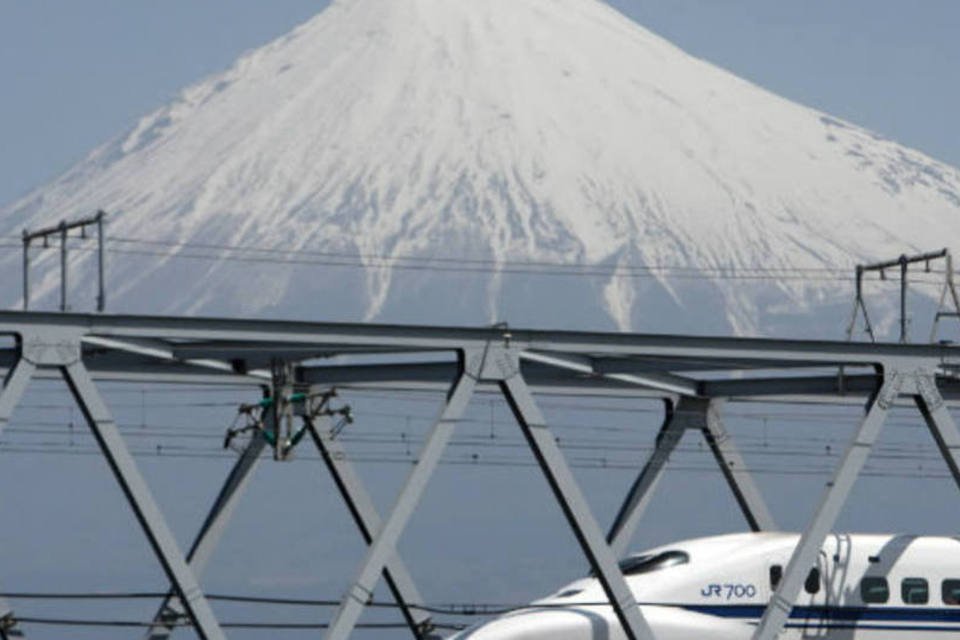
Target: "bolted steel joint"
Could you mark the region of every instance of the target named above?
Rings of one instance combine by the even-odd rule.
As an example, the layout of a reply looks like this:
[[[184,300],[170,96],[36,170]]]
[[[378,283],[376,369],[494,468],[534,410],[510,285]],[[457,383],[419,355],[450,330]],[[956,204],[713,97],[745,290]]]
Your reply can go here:
[[[21,356],[27,361],[37,366],[68,366],[81,360],[81,341],[79,336],[31,334],[23,336],[21,342]]]
[[[917,392],[923,399],[929,411],[936,411],[944,405],[944,400],[936,384],[935,377],[929,374],[917,373],[915,381]]]
[[[466,352],[464,360],[464,373],[478,381],[498,382],[512,378],[520,373],[520,350],[496,345],[488,345],[483,349],[470,350]]]
[[[878,406],[884,410],[888,410],[893,406],[900,394],[904,376],[902,373],[895,371],[888,374],[887,378],[881,388],[876,401]]]

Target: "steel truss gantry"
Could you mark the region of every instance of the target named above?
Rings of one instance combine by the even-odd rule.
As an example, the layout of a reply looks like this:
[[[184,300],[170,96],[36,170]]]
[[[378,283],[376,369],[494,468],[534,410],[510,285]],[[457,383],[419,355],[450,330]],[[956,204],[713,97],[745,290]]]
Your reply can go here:
[[[866,413],[801,539],[755,634],[755,640],[772,640],[784,628],[805,576],[836,519],[879,434],[889,409],[907,400],[917,406],[960,487],[960,435],[946,405],[960,400],[960,384],[955,380],[960,348],[944,345],[906,345],[537,331],[210,319],[0,312],[0,334],[13,337],[13,346],[0,350],[0,367],[7,370],[0,401],[1,432],[32,378],[64,378],[171,584],[147,637],[161,640],[186,619],[201,639],[225,637],[198,580],[272,436],[275,446],[295,388],[317,394],[336,386],[448,390],[440,412],[393,507],[381,519],[324,412],[300,412],[306,432],[317,448],[368,547],[325,637],[335,640],[348,639],[382,576],[415,638],[429,637],[432,624],[411,574],[397,553],[397,544],[473,395],[480,390],[502,394],[628,638],[650,640],[654,638],[617,565],[638,525],[670,457],[685,432],[698,431],[703,435],[751,530],[772,530],[776,523],[722,421],[723,403],[733,400],[845,403],[866,401]],[[187,554],[183,555],[129,452],[96,385],[102,381],[232,385],[266,390],[274,406],[237,460]],[[550,394],[663,399],[668,409],[653,451],[638,475],[606,536],[594,517],[535,399],[535,394]],[[0,600],[0,639],[18,633],[14,612]],[[278,380],[277,369],[290,373]]]

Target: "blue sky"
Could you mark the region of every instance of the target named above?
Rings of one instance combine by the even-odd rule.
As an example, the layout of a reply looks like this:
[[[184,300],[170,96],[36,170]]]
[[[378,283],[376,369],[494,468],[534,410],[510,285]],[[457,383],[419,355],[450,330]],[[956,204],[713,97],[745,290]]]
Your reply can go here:
[[[277,37],[327,4],[322,0],[262,0],[133,2],[121,0],[0,0],[0,206],[61,172],[96,145],[131,126],[139,116],[171,99],[181,87],[228,66],[240,53]],[[924,0],[923,4],[867,0],[612,0],[617,7],[684,48],[787,97],[844,117],[960,166],[956,116],[960,111],[960,85],[955,81],[960,60],[960,1]],[[584,567],[542,480],[531,469],[442,468],[402,547],[432,602],[473,599],[520,601],[557,587]],[[18,526],[0,528],[0,586],[19,590],[165,588],[118,490],[98,457],[12,456],[0,457],[0,485],[18,489],[0,492],[4,515]],[[264,465],[217,556],[206,585],[213,591],[322,597],[338,594],[363,552],[346,515],[320,465]],[[953,484],[901,477],[865,479],[849,501],[840,528],[956,532],[960,527]],[[655,499],[636,548],[684,537],[741,529],[743,524],[717,473],[671,473]],[[189,539],[227,469],[227,461],[147,459],[140,463],[182,544]],[[162,413],[170,402],[170,394],[131,390],[110,397],[121,425],[192,421],[217,443],[240,398],[226,397],[225,407]],[[797,529],[816,501],[824,475],[784,476],[763,475],[763,487],[784,527]],[[786,438],[840,447],[850,433],[852,411],[811,421],[809,408],[786,420],[780,411]],[[631,470],[578,471],[578,477],[602,522],[609,522],[634,474]],[[386,431],[405,415],[416,433],[427,426],[417,415],[433,413],[435,406],[417,398],[383,406],[384,417],[365,424]],[[360,469],[382,509],[391,500],[407,468],[369,465]],[[41,388],[32,399],[44,401],[22,417],[51,422],[77,419],[58,388]],[[914,413],[900,417],[885,433],[886,442],[932,445]],[[660,415],[619,412],[599,416],[600,424],[623,430],[641,422],[643,442],[651,440]],[[506,421],[505,406],[474,406],[475,432],[485,433],[484,419]],[[735,438],[761,437],[757,419],[729,420]],[[152,614],[150,601],[104,615],[137,618]],[[259,552],[263,539],[274,541],[289,541],[290,554]],[[557,408],[548,418],[595,419]],[[945,472],[936,457],[918,472]],[[692,444],[687,460],[704,461],[706,454]],[[71,638],[110,638],[96,630]],[[827,454],[814,460],[818,467],[833,464]],[[97,617],[84,603],[79,616]],[[545,542],[544,531],[559,533]]]
[[[63,171],[96,145],[131,126],[139,116],[169,100],[183,86],[228,66],[240,53],[277,37],[326,6],[326,0],[234,0],[218,3],[189,0],[132,3],[127,0],[1,0],[0,5],[0,78],[4,92],[0,105],[0,203],[7,203]],[[792,2],[761,0],[611,0],[613,5],[697,56],[710,60],[787,97],[844,117],[955,165],[960,165],[957,116],[960,111],[960,85],[956,81],[960,58],[960,4],[952,0],[926,0],[921,4],[876,0],[856,0]]]

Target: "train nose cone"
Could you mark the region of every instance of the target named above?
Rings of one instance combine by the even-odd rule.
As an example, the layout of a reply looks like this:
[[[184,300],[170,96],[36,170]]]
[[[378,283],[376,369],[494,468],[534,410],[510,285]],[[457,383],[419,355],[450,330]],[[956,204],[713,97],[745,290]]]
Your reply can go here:
[[[609,620],[599,613],[585,609],[565,609],[557,611],[535,610],[515,613],[466,630],[455,636],[450,640],[593,640],[597,638],[620,640],[622,633],[617,625],[611,625]]]

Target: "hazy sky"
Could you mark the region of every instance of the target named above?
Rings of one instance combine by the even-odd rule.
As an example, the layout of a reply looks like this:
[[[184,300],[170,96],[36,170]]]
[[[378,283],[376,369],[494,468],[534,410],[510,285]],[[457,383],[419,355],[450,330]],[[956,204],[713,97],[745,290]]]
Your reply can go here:
[[[233,0],[229,2],[96,0],[0,0],[0,142],[0,203],[7,203],[66,169],[96,145],[130,127],[139,116],[171,99],[182,86],[227,67],[241,52],[269,41],[325,7],[326,0]],[[801,2],[758,0],[611,0],[615,6],[694,54],[721,65],[780,94],[856,122],[955,165],[960,165],[957,116],[960,111],[960,85],[956,81],[960,58],[960,4],[954,0],[925,0],[921,3],[884,0],[812,0]]]
[[[323,0],[140,1],[122,0],[0,0],[0,206],[56,175],[96,145],[132,126],[138,117],[173,98],[181,87],[228,66],[240,53],[279,36],[327,5]],[[960,1],[924,0],[921,4],[878,0],[612,0],[616,6],[684,48],[783,95],[858,123],[960,166],[958,136],[960,44]],[[530,468],[442,467],[401,547],[432,603],[465,600],[522,601],[556,587],[583,570],[583,563],[541,478]],[[101,458],[4,454],[0,460],[0,504],[8,526],[0,527],[0,583],[19,590],[157,588],[166,586]],[[210,591],[325,597],[338,595],[363,551],[343,508],[319,464],[264,465],[245,499],[204,583]],[[857,485],[839,528],[956,532],[960,527],[954,485],[923,476],[946,471],[914,413],[896,419],[883,437],[901,449],[921,443],[931,457],[917,464],[916,477],[871,477]],[[771,437],[825,448],[810,457],[814,475],[762,475],[763,488],[784,528],[798,528],[812,509],[827,472],[854,423],[853,410],[824,412],[819,421],[794,408],[771,421]],[[744,526],[717,472],[670,473],[651,507],[636,548],[689,536],[737,530]],[[140,463],[182,544],[189,540],[230,461],[187,459],[174,464],[158,455]],[[120,425],[186,423],[188,416],[217,447],[241,397],[226,396],[219,405],[167,415],[171,393],[125,390],[110,397]],[[601,522],[609,522],[635,472],[631,469],[578,470],[578,476]],[[437,407],[418,398],[391,401],[379,419],[366,403],[364,426],[386,431],[401,417],[419,434]],[[39,389],[30,413],[18,414],[41,444],[48,436],[35,426],[77,420],[59,389]],[[754,443],[751,461],[766,462],[767,422],[740,407],[740,420],[729,420],[733,437]],[[408,467],[371,465],[360,468],[381,508],[389,503]],[[641,425],[638,442],[651,442],[660,414],[616,412],[598,418],[614,434]],[[497,429],[512,436],[505,406],[474,406],[473,436]],[[25,612],[97,617],[86,603],[74,610],[29,602]],[[153,601],[141,601],[100,614],[141,619],[152,614]],[[587,420],[558,404],[546,417],[575,424]],[[109,636],[93,629],[70,638],[127,638],[128,629]],[[30,628],[30,638],[61,638],[62,630]],[[711,464],[693,442],[683,460]],[[287,555],[264,551],[264,537]],[[229,616],[262,614],[228,611]]]

